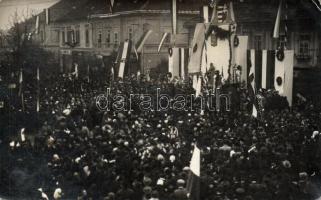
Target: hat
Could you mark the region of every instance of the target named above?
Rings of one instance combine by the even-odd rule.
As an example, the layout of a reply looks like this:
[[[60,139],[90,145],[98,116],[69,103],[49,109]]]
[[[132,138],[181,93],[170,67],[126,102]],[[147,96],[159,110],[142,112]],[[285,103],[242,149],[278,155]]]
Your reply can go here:
[[[185,185],[185,181],[182,179],[178,179],[177,181],[177,185],[180,186],[184,186]]]

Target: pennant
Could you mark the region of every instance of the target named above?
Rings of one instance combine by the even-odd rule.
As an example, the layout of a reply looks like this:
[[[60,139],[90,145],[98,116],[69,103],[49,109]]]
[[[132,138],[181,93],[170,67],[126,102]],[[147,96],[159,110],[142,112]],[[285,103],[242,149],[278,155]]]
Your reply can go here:
[[[200,198],[200,164],[201,166],[200,160],[201,162],[200,155],[200,149],[195,145],[192,157],[190,164],[190,171],[187,183],[186,189],[188,193],[188,198],[194,200],[199,200]]]
[[[279,34],[280,26],[281,17],[282,1],[284,0],[280,0],[280,1],[279,5],[276,19],[274,27],[273,36],[273,38],[279,38]]]
[[[157,52],[159,53],[162,47],[164,42],[169,34],[170,33],[166,32],[164,33],[163,34],[163,35],[161,39],[160,43],[158,47],[158,51]]]
[[[36,18],[35,30],[35,34],[39,34],[39,15],[37,15]]]
[[[172,0],[172,8],[171,13],[172,11],[171,15],[172,13],[172,31],[173,35],[176,35],[177,33],[177,0]]]
[[[152,32],[152,30],[148,30],[148,32],[147,30],[136,44],[135,47],[137,53],[141,53],[144,45],[146,41]]]
[[[205,27],[203,23],[198,23],[196,26],[194,36],[192,41],[192,45],[189,63],[188,66],[188,72],[191,73],[196,73],[200,72],[201,68],[201,61],[204,44],[205,40],[205,36],[204,31],[205,33]]]
[[[172,78],[177,77],[179,77],[180,73],[179,75],[180,66],[179,64],[180,60],[180,56],[179,52],[180,52],[179,48],[169,48],[169,66],[168,71],[172,74]]]

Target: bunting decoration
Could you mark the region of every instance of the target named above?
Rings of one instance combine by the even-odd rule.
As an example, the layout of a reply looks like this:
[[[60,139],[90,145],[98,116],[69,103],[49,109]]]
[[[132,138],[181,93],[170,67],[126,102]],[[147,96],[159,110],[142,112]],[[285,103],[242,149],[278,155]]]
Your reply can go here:
[[[294,54],[293,50],[284,50],[284,59],[280,61],[277,57],[277,51],[273,50],[248,50],[247,53],[248,67],[247,71],[253,70],[254,78],[255,88],[260,89],[258,88],[269,89],[274,89],[279,92],[280,95],[287,97],[288,102],[291,107],[292,103],[293,78],[293,68]],[[249,85],[251,82],[250,78],[249,77],[247,81]]]

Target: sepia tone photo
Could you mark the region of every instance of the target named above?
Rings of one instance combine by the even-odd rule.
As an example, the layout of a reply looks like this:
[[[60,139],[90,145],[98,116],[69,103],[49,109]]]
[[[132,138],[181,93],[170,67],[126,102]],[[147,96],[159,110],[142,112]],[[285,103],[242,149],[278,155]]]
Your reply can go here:
[[[0,0],[0,200],[321,200],[321,0]]]

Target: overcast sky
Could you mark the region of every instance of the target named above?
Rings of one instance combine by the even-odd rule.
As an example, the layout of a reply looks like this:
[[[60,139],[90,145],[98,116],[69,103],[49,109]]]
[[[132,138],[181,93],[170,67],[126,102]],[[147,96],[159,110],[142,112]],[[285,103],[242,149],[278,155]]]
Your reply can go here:
[[[17,11],[19,17],[25,16],[29,16],[33,13],[38,13],[42,11],[45,8],[49,7],[55,3],[60,0],[0,0],[0,27],[1,29],[5,29],[9,27],[9,21],[15,13]]]

